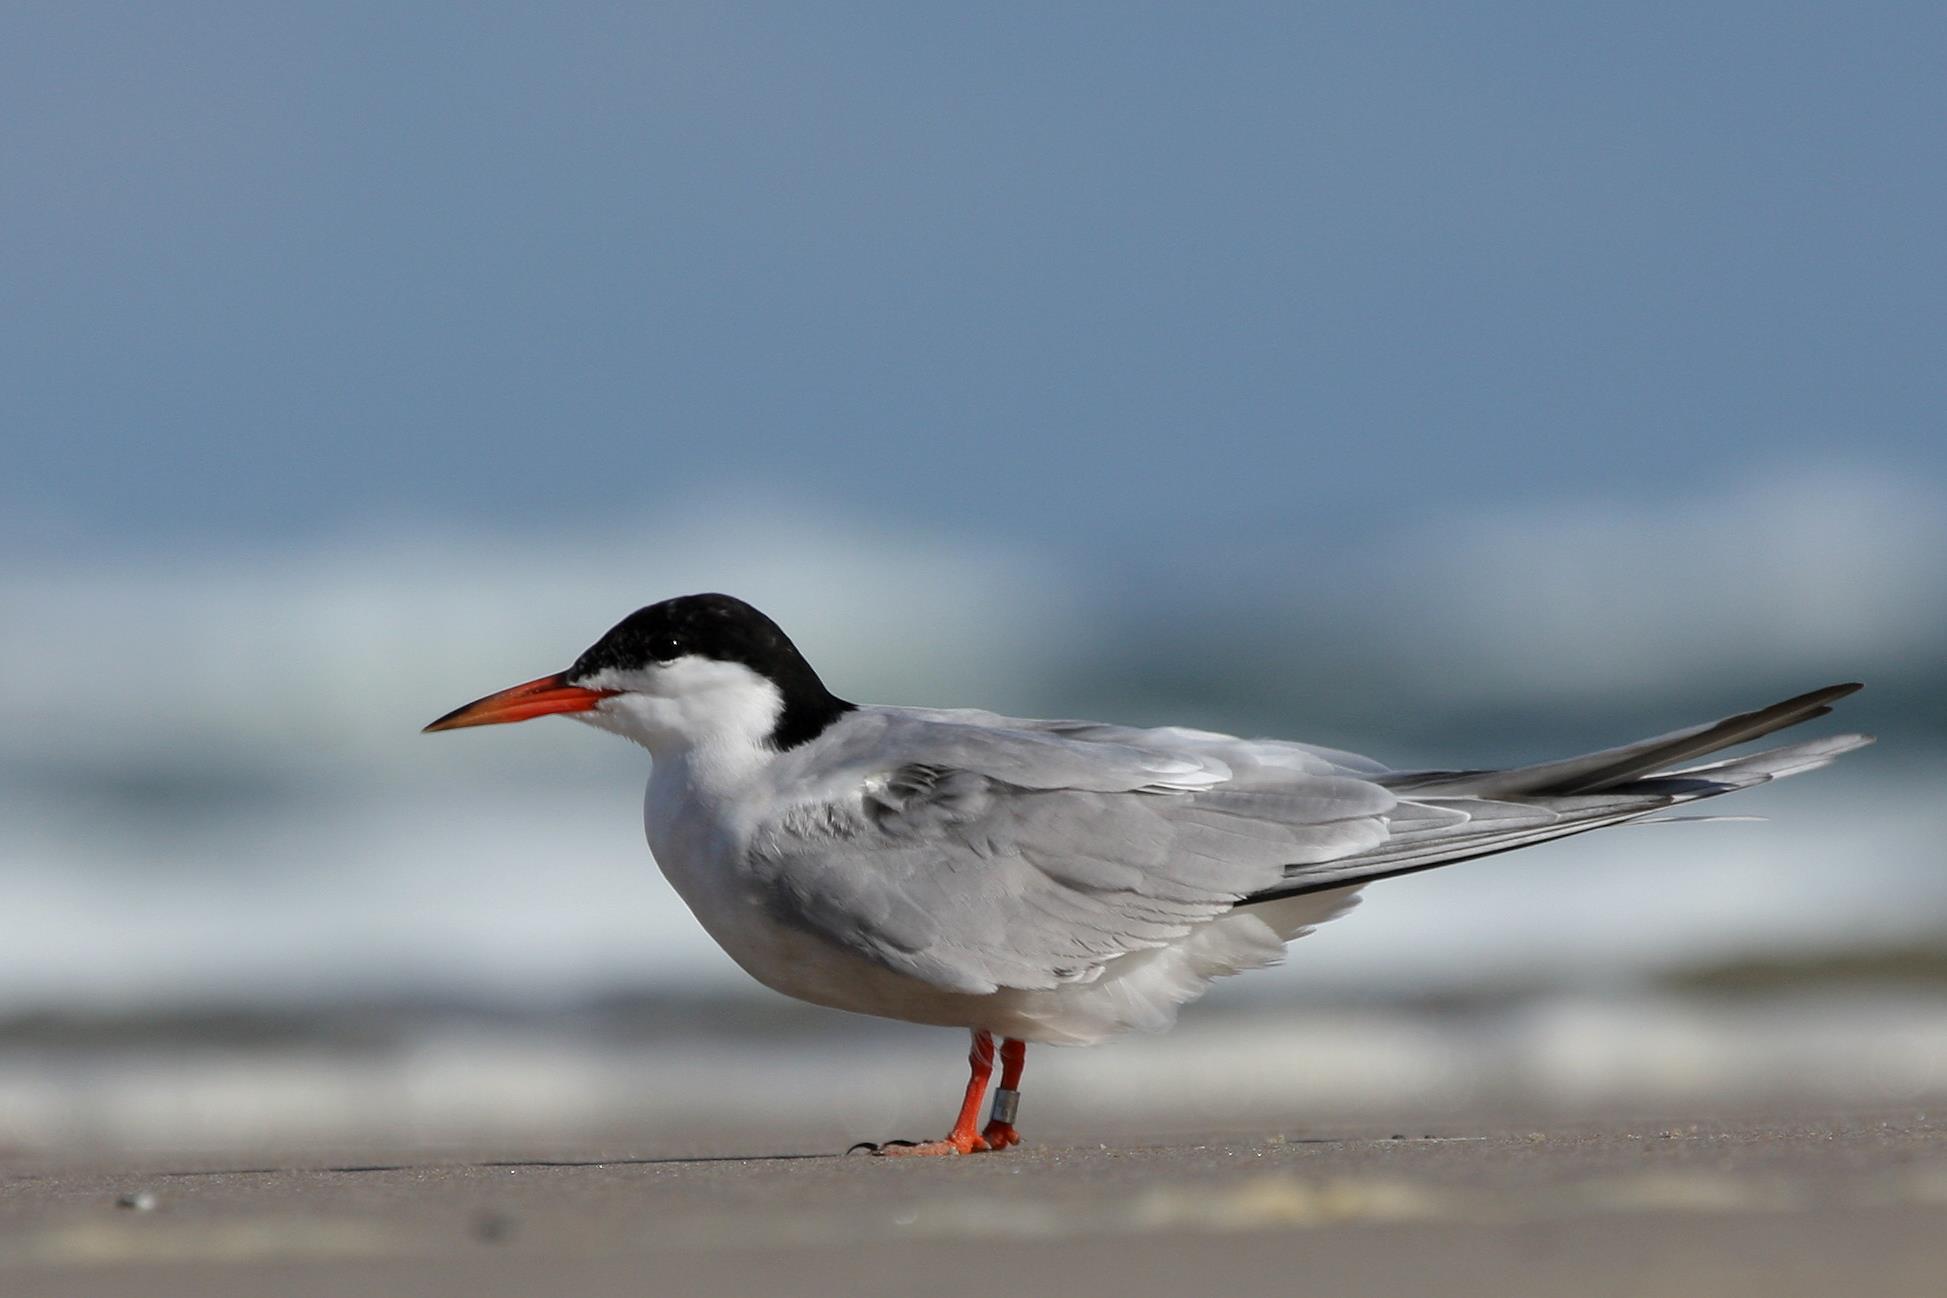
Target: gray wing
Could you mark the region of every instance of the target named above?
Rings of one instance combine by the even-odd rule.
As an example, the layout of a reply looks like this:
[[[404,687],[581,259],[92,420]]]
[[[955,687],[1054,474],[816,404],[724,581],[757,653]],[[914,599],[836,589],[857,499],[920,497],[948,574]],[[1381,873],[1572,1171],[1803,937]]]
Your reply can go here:
[[[873,961],[946,989],[981,994],[1003,988],[1042,989],[1096,978],[1108,963],[1132,951],[1165,946],[1252,895],[1279,885],[1291,866],[1335,860],[1382,844],[1395,794],[1308,754],[1257,751],[1258,744],[1199,733],[1100,728],[1100,736],[1003,726],[994,720],[876,708],[848,723],[834,744],[811,744],[790,775],[811,794],[754,829],[747,864],[775,915]]]
[[[1219,762],[1243,779],[1257,770],[1272,778],[1281,770],[1374,777],[1394,775],[1392,767],[1372,758],[1324,746],[1278,739],[1245,739],[1226,734],[1185,727],[1138,728],[1078,720],[1023,719],[977,710],[937,710],[910,708],[900,710],[910,716],[959,724],[1027,732],[1080,741],[1093,745],[1125,745],[1144,749],[1161,747],[1183,755]]]
[[[1167,945],[1236,905],[1329,891],[1645,818],[1669,808],[1819,767],[1872,740],[1850,733],[1700,766],[1674,766],[1817,716],[1856,685],[1819,690],[1760,710],[1592,755],[1510,771],[1402,772],[1338,750],[1180,729],[1142,730],[1083,722],[1019,721],[986,713],[867,708],[781,766],[798,797],[752,835],[748,866],[776,915],[872,960],[946,989],[976,993],[1092,980],[1122,954]]]

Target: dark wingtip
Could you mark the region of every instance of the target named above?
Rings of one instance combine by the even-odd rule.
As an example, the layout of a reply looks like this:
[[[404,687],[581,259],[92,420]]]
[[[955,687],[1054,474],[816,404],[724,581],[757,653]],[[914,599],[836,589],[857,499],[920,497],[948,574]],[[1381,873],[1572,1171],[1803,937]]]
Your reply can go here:
[[[1823,715],[1830,710],[1829,705],[1864,688],[1863,682],[1838,683],[1815,689],[1786,700],[1765,711],[1796,706],[1817,706],[1821,709],[1800,720]]]

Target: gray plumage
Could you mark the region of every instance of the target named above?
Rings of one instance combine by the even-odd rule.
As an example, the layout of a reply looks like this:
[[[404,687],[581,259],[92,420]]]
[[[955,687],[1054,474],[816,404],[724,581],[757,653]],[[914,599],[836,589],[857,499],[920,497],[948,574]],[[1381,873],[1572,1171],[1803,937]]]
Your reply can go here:
[[[1218,918],[1309,893],[1346,890],[1388,877],[1653,816],[1664,809],[1820,766],[1871,739],[1848,734],[1702,766],[1676,766],[1821,714],[1857,685],[1839,685],[1711,724],[1568,760],[1503,771],[1401,771],[1337,750],[1173,728],[1147,730],[1079,722],[1018,720],[977,712],[865,707],[773,765],[774,809],[748,829],[743,867],[752,896],[782,926],[806,932],[877,966],[952,994],[975,996],[1093,983],[1134,953],[1173,946]]]

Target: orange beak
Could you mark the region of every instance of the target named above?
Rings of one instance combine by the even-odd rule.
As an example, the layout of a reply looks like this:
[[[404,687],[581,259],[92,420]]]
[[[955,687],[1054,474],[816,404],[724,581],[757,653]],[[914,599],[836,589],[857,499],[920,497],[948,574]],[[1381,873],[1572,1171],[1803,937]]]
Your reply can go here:
[[[517,722],[548,714],[590,711],[603,699],[621,691],[588,689],[563,683],[563,675],[558,673],[512,687],[462,706],[424,727],[422,734],[467,727]]]

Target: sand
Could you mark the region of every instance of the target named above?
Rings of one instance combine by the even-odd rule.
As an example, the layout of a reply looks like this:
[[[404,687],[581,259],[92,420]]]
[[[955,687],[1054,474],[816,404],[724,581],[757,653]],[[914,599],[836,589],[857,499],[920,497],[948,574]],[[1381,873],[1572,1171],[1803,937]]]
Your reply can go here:
[[[485,1294],[1193,1294],[1414,1294],[1728,1295],[1936,1294],[1947,1275],[1947,1116],[1910,1107],[1817,1114],[1750,1114],[1701,1120],[1666,1114],[1536,1126],[1507,1119],[1361,1122],[1301,1130],[1173,1130],[1165,1137],[1105,1124],[1082,1140],[1056,1132],[1008,1153],[949,1160],[886,1160],[831,1153],[779,1130],[732,1129],[616,1135],[577,1147],[313,1149],[75,1161],[45,1154],[0,1157],[0,1295]]]

